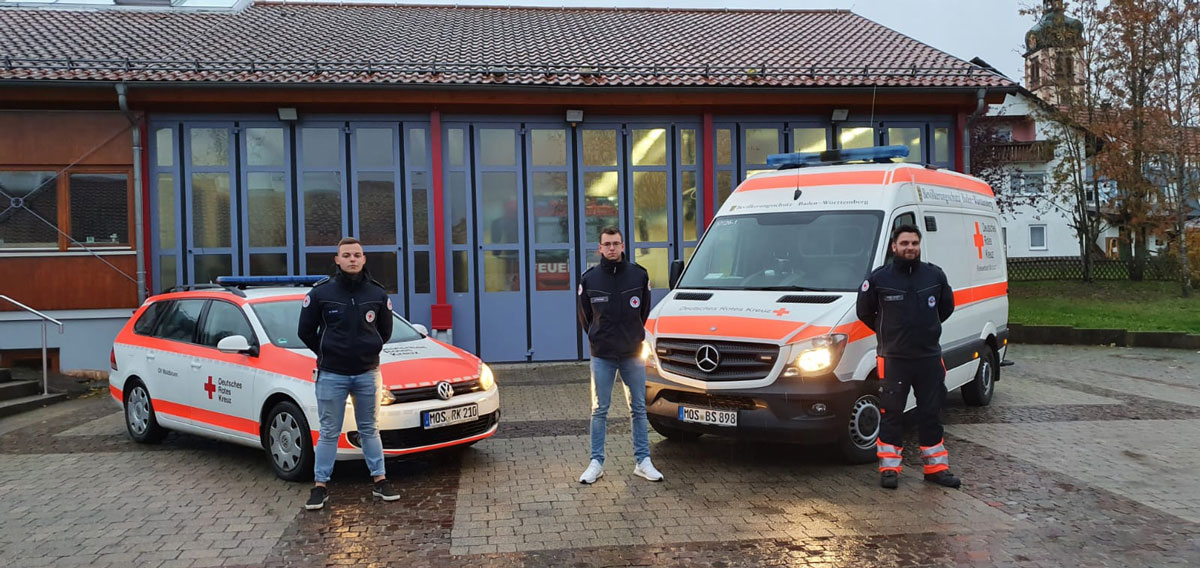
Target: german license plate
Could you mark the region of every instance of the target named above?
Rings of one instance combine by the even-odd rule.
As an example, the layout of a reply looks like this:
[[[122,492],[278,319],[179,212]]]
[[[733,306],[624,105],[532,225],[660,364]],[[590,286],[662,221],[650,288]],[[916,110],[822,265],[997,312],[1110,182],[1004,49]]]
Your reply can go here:
[[[465,406],[437,410],[427,411],[422,413],[422,421],[424,429],[432,429],[475,420],[479,418],[479,411],[477,403]]]
[[[737,423],[738,415],[737,411],[731,411],[695,408],[680,406],[678,410],[679,421],[720,426],[736,427]]]

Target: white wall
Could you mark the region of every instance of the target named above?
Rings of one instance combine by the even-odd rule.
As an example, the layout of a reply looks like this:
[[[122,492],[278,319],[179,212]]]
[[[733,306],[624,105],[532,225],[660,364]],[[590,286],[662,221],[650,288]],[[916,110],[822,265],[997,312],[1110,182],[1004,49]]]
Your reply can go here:
[[[63,322],[63,333],[59,335],[57,326],[48,323],[46,336],[48,349],[58,348],[60,370],[109,370],[109,354],[116,335],[132,313],[131,310],[82,310],[50,311],[45,314]],[[10,350],[21,349],[40,350],[42,329],[41,320],[26,312],[0,312],[0,349]]]

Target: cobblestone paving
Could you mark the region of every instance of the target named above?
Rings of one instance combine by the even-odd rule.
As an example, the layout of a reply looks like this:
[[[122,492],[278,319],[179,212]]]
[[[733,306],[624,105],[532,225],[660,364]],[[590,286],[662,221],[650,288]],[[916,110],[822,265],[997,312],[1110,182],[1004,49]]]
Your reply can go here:
[[[651,434],[652,456],[667,478],[658,485],[633,476],[628,418],[620,392],[614,396],[605,477],[590,487],[575,482],[587,459],[588,391],[585,365],[547,366],[522,375],[520,366],[499,370],[505,419],[497,436],[466,450],[388,462],[389,476],[403,492],[399,503],[372,501],[367,471],[360,461],[338,463],[327,509],[313,514],[301,510],[309,487],[276,480],[260,451],[177,433],[154,447],[131,443],[117,409],[104,398],[71,401],[30,415],[0,420],[0,557],[10,566],[464,566],[1132,566],[1200,566],[1200,480],[1200,353],[1120,348],[1013,346],[991,407],[967,407],[954,392],[947,407],[947,442],[954,470],[966,479],[962,491],[947,490],[921,483],[919,462],[909,453],[899,491],[879,490],[873,466],[843,466],[827,448],[749,444],[709,437],[681,444]]]

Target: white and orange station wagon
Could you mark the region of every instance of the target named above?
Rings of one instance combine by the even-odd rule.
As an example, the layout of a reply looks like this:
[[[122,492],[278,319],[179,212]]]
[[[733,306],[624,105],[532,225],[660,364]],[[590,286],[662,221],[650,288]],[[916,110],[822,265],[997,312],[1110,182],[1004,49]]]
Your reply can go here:
[[[297,323],[306,289],[294,287],[320,280],[313,277],[248,277],[218,279],[221,284],[200,286],[150,297],[117,334],[111,354],[110,392],[122,407],[130,437],[140,443],[161,441],[169,429],[264,448],[277,475],[285,480],[301,480],[312,477],[314,449],[319,434],[314,382],[315,355],[297,338]],[[472,354],[428,337],[425,329],[394,314],[394,332],[379,357],[383,386],[377,420],[385,455],[394,456],[475,443],[496,433],[499,421],[499,395],[491,369]],[[352,411],[348,409],[338,444],[338,460],[363,458]]]

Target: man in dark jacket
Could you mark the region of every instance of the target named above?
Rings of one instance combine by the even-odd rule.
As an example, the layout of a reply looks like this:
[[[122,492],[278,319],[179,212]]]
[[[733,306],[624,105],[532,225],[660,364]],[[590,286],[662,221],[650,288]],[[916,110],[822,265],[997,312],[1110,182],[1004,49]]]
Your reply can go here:
[[[385,289],[371,278],[365,267],[366,258],[360,242],[353,238],[343,238],[338,245],[335,276],[317,282],[303,301],[298,327],[298,336],[317,357],[316,394],[321,433],[315,451],[314,469],[315,485],[305,508],[309,510],[321,510],[328,498],[326,484],[330,478],[336,457],[338,439],[342,431],[347,395],[353,395],[355,417],[363,454],[374,481],[373,495],[387,501],[394,501],[400,498],[386,479],[382,444],[376,426],[376,415],[381,377],[379,370],[379,352],[392,335],[393,321],[390,299]]]
[[[646,385],[645,362],[642,356],[645,323],[650,311],[650,290],[648,273],[640,266],[625,260],[622,234],[615,226],[601,230],[599,251],[601,258],[600,264],[586,271],[580,278],[577,301],[579,322],[588,335],[591,354],[592,415],[591,420],[591,461],[579,479],[581,483],[592,484],[603,474],[607,417],[616,375],[619,370],[631,411],[635,464],[634,474],[652,481],[661,481],[663,476],[653,465],[649,456],[648,424],[645,403]]]
[[[917,227],[906,224],[896,228],[892,234],[891,251],[895,255],[892,262],[874,271],[862,284],[857,301],[857,317],[877,334],[878,373],[883,382],[883,418],[877,446],[882,488],[897,489],[901,467],[903,417],[910,387],[915,391],[919,424],[919,437],[926,481],[953,488],[960,487],[961,480],[949,472],[948,457],[943,441],[944,432],[940,416],[946,397],[945,374],[940,344],[941,325],[954,311],[954,295],[943,271],[935,265],[920,261],[921,233]]]

